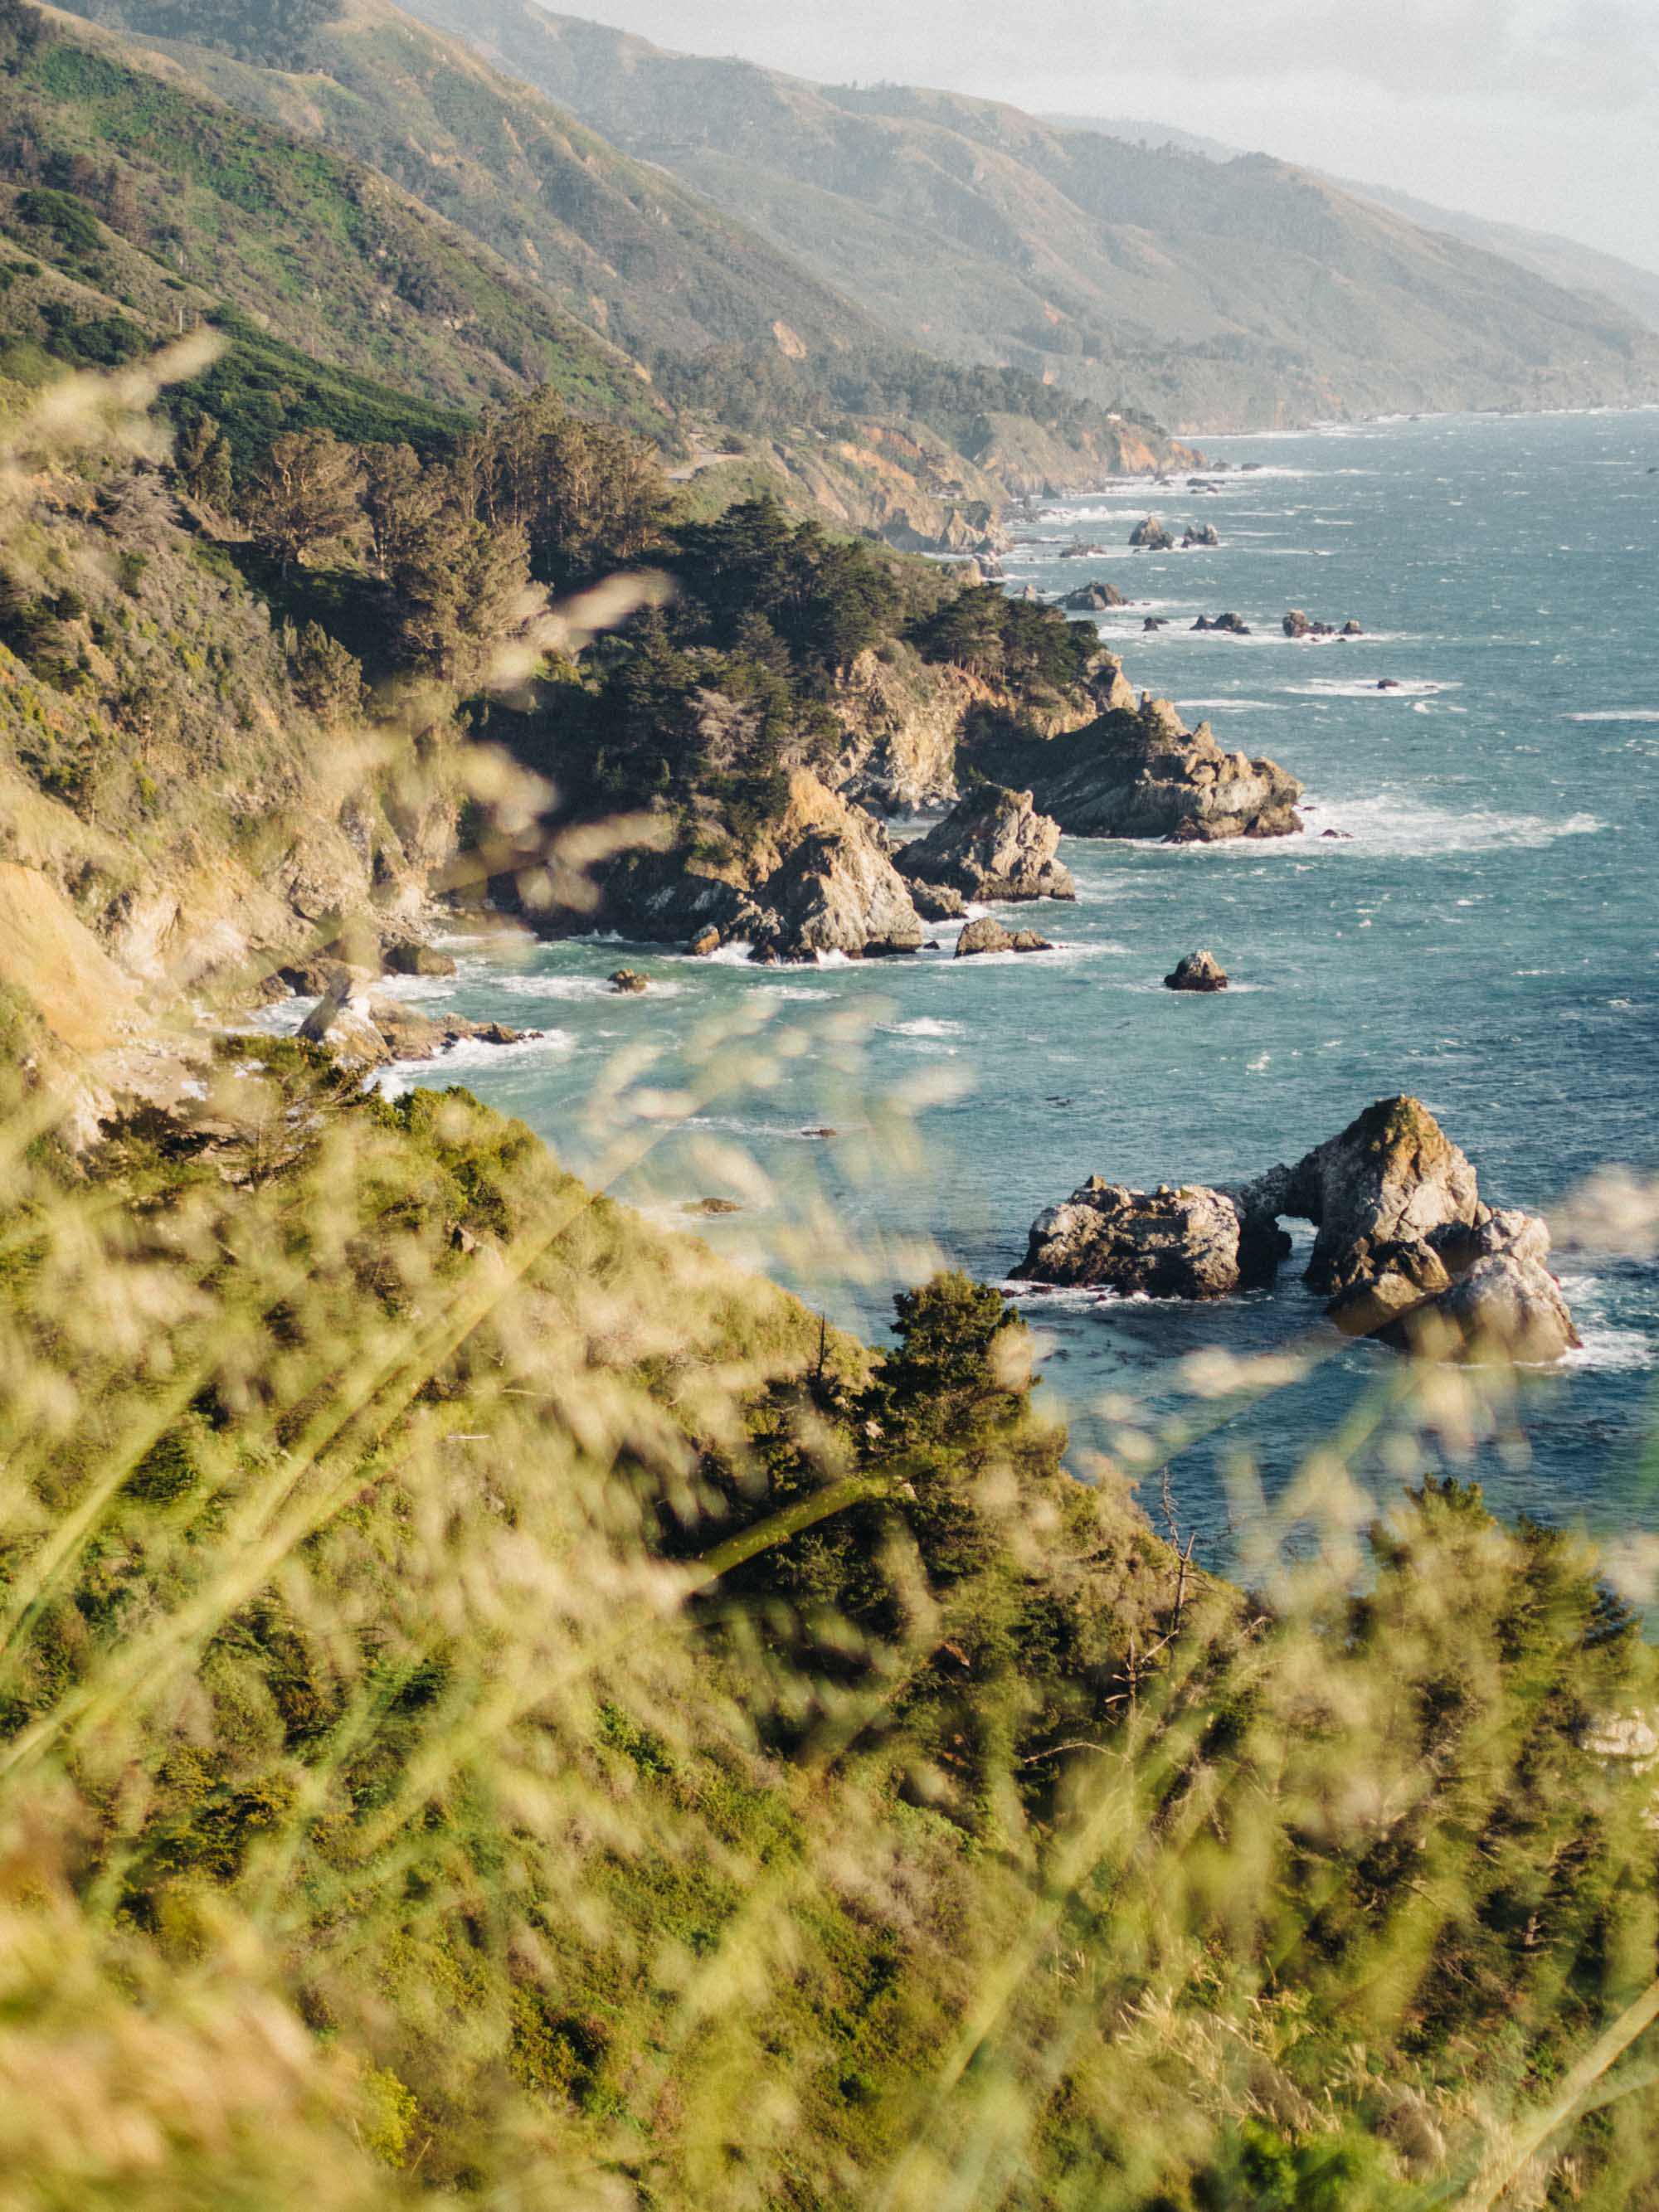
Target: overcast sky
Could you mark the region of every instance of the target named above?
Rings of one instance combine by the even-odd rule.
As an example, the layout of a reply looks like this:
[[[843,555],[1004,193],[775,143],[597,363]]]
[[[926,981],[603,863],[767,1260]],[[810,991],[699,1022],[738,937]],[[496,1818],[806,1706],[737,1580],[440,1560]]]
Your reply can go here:
[[[1002,98],[1030,109],[1152,118],[1469,210],[1569,234],[1659,270],[1659,0],[565,0],[563,10],[621,25],[680,51],[741,55],[820,80],[921,82]]]

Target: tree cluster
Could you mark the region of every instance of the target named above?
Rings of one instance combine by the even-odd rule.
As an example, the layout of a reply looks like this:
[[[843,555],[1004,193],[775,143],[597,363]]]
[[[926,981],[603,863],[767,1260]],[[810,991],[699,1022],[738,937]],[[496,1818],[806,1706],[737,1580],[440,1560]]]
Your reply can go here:
[[[381,638],[392,663],[436,677],[465,693],[475,684],[535,581],[562,588],[638,560],[659,538],[670,512],[670,496],[653,447],[609,426],[570,416],[556,393],[544,388],[495,413],[447,454],[422,454],[407,442],[354,443],[322,427],[282,431],[238,480],[229,441],[214,416],[199,411],[185,422],[174,462],[179,483],[200,504],[224,514],[235,510],[274,572],[279,597],[303,569],[326,556],[353,567],[382,593]]]
[[[969,587],[915,627],[912,639],[926,659],[963,666],[988,681],[1000,682],[1014,690],[1066,690],[1084,683],[1098,644],[1091,625],[1071,623],[1056,608],[1014,600],[994,585]]]

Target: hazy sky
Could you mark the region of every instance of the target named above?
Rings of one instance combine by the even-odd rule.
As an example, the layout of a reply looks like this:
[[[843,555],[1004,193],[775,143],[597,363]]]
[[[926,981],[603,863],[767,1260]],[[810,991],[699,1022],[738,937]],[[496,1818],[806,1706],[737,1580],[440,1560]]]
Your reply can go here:
[[[1005,99],[1027,108],[1152,118],[1480,213],[1571,234],[1659,270],[1659,0],[564,0],[563,11],[619,24],[678,50],[744,56],[817,79],[923,82]]]

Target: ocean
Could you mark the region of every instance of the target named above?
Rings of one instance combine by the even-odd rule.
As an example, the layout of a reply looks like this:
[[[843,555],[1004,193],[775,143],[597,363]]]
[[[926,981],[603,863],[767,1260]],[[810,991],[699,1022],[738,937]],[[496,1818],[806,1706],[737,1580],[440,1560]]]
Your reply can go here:
[[[1489,1200],[1545,1209],[1601,1164],[1659,1169],[1659,410],[1521,418],[1442,417],[1218,441],[1206,450],[1234,465],[1218,497],[1135,485],[1053,505],[1006,562],[1010,586],[1060,592],[1099,575],[1135,603],[1098,621],[1133,682],[1212,722],[1224,745],[1278,758],[1308,786],[1306,837],[1202,848],[1066,840],[1079,901],[1018,911],[1057,942],[1051,954],[951,961],[951,933],[917,960],[775,970],[615,943],[460,944],[458,977],[400,986],[423,1001],[547,1032],[515,1048],[471,1048],[398,1080],[465,1085],[532,1125],[572,1168],[788,1283],[837,1322],[879,1336],[895,1291],[941,1260],[999,1284],[1013,1279],[1033,1218],[1094,1172],[1129,1184],[1241,1181],[1337,1132],[1374,1098],[1415,1092],[1473,1158]],[[1113,1300],[1084,1293],[1018,1297],[1038,1335],[1043,1396],[1072,1421],[1078,1472],[1139,1466],[1147,1509],[1194,1533],[1205,1564],[1237,1569],[1290,1499],[1317,1515],[1322,1445],[1345,1421],[1360,1436],[1402,1373],[1393,1354],[1329,1333],[1291,1265],[1276,1291],[1207,1307]],[[1481,1480],[1493,1504],[1619,1540],[1659,1532],[1659,1492],[1642,1465],[1659,1375],[1659,1267],[1575,1257],[1560,1262],[1585,1348],[1466,1438],[1443,1408],[1420,1439],[1358,1461],[1372,1496],[1443,1466]],[[1303,1377],[1252,1402],[1213,1396],[1219,1353],[1249,1358],[1291,1346]],[[1213,523],[1219,549],[1134,555],[1126,540],[1151,501],[1169,524]],[[1212,947],[1234,979],[1224,996],[1176,996],[1160,981],[1181,953]],[[1343,643],[1287,641],[1280,618],[1290,607],[1366,634]],[[655,979],[643,997],[617,997],[605,979],[623,960]],[[1193,635],[1197,615],[1238,611],[1253,635]],[[1089,560],[1058,557],[1076,539],[1107,549]],[[689,1218],[704,1198],[741,1210]]]

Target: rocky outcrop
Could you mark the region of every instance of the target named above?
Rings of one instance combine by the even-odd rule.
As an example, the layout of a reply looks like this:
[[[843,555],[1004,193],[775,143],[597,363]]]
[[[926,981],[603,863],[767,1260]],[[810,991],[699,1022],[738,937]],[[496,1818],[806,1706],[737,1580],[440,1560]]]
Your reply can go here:
[[[1540,1262],[1511,1252],[1484,1258],[1439,1294],[1401,1315],[1380,1333],[1392,1345],[1435,1358],[1501,1358],[1528,1364],[1552,1364],[1582,1343],[1558,1280]]]
[[[1230,1195],[1209,1188],[1162,1186],[1154,1193],[1136,1191],[1094,1176],[1063,1205],[1047,1210],[1033,1225],[1020,1273],[1025,1279],[1054,1285],[1103,1288],[1126,1297],[1206,1299],[1231,1296],[1248,1280],[1271,1278],[1267,1255],[1254,1249],[1240,1207]]]
[[[1330,623],[1310,617],[1304,610],[1293,609],[1287,611],[1282,619],[1284,635],[1293,640],[1337,636],[1350,638],[1364,635],[1361,625],[1351,617],[1339,629]]]
[[[1227,611],[1212,618],[1200,615],[1191,626],[1193,631],[1201,633],[1220,633],[1243,637],[1249,637],[1254,633],[1237,611]]]
[[[1200,548],[1218,548],[1220,542],[1218,532],[1212,525],[1206,523],[1201,525],[1188,525],[1184,532],[1181,542],[1182,550]]]
[[[452,956],[422,941],[407,939],[392,940],[383,945],[381,957],[384,968],[388,974],[417,976],[446,977],[457,974],[457,963]]]
[[[1579,1340],[1560,1288],[1547,1267],[1549,1233],[1540,1218],[1517,1210],[1495,1211],[1480,1200],[1474,1169],[1419,1099],[1401,1097],[1378,1102],[1327,1144],[1236,1190],[1164,1187],[1151,1195],[1094,1178],[1034,1224],[1023,1272],[1033,1279],[1184,1297],[1212,1297],[1270,1282],[1291,1246],[1280,1224],[1285,1218],[1309,1220],[1317,1232],[1305,1279],[1328,1300],[1327,1313],[1345,1332],[1437,1357],[1498,1356],[1536,1363],[1558,1359]]]
[[[1170,532],[1159,518],[1151,513],[1132,530],[1128,543],[1133,550],[1172,550],[1174,542]]]
[[[1066,611],[1076,612],[1103,612],[1127,605],[1125,596],[1109,582],[1096,580],[1069,592],[1060,602]]]
[[[343,969],[304,1019],[298,1034],[306,1041],[325,1044],[343,1065],[356,1072],[368,1073],[398,1061],[422,1061],[437,1058],[465,1040],[502,1045],[516,1043],[526,1035],[496,1023],[479,1023],[455,1014],[430,1017],[393,1000],[372,996],[356,976]]]
[[[1311,1286],[1329,1297],[1328,1314],[1346,1331],[1439,1356],[1492,1352],[1529,1361],[1557,1359],[1579,1340],[1559,1285],[1548,1271],[1549,1230],[1540,1218],[1516,1209],[1494,1211],[1480,1200],[1475,1170],[1419,1100],[1402,1096],[1372,1105],[1346,1129],[1291,1167],[1278,1167],[1237,1194],[1247,1219],[1258,1223],[1289,1216],[1311,1220],[1318,1231],[1306,1276]]]
[[[921,921],[906,884],[894,867],[888,836],[870,816],[804,769],[791,775],[787,803],[745,853],[719,861],[705,860],[677,844],[660,851],[629,854],[602,872],[599,914],[605,926],[641,940],[706,944],[712,931],[720,943],[748,943],[753,957],[763,961],[805,961],[830,951],[858,957],[919,950],[922,942]]]
[[[1303,786],[1274,761],[1223,750],[1206,721],[1190,732],[1169,702],[1144,696],[1138,708],[1117,705],[1084,729],[1042,742],[1005,735],[975,745],[969,757],[1002,782],[1030,787],[1036,807],[1056,820],[1066,834],[1090,837],[1159,838],[1182,842],[1295,835],[1304,825],[1296,810]]]
[[[1041,952],[1053,950],[1053,945],[1031,930],[1011,932],[992,916],[981,916],[967,923],[958,936],[954,956],[958,958],[1006,952]]]
[[[859,958],[919,951],[923,937],[921,918],[873,824],[852,815],[842,828],[815,832],[802,841],[756,894],[760,915],[750,937],[752,959],[799,961],[832,951]]]
[[[974,902],[1012,902],[1048,897],[1071,901],[1077,895],[1070,872],[1056,858],[1061,833],[1059,823],[1036,811],[1030,792],[1015,792],[988,782],[974,788],[929,835],[902,848],[896,858],[900,873],[915,883],[948,886]]]
[[[650,978],[641,971],[624,967],[614,971],[609,979],[611,989],[619,994],[635,995],[644,994],[650,987]]]
[[[961,892],[948,885],[908,879],[912,899],[918,913],[925,921],[933,921],[963,918],[966,912],[966,902]]]
[[[1476,1225],[1480,1203],[1475,1170],[1419,1099],[1399,1096],[1371,1105],[1346,1128],[1291,1166],[1279,1165],[1240,1192],[1240,1203],[1247,1212],[1307,1219],[1318,1231],[1306,1275],[1310,1285],[1328,1297],[1376,1274],[1384,1260],[1401,1246],[1426,1243],[1437,1232]]]
[[[1206,950],[1199,950],[1182,957],[1173,971],[1164,978],[1164,987],[1172,991],[1200,994],[1218,993],[1229,988],[1229,978],[1212,952]]]

